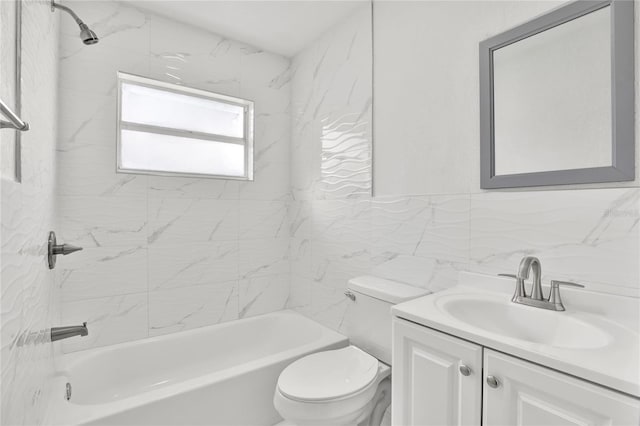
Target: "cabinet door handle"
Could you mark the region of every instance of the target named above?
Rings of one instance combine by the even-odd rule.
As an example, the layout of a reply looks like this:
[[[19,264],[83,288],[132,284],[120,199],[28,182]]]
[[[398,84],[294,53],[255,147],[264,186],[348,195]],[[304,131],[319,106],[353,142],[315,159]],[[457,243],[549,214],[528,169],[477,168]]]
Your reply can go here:
[[[460,373],[464,376],[470,376],[472,372],[471,368],[464,364],[459,365],[459,369]]]
[[[489,387],[494,388],[494,389],[499,387],[500,383],[496,377],[492,375],[488,375],[486,378],[486,383],[487,383]]]

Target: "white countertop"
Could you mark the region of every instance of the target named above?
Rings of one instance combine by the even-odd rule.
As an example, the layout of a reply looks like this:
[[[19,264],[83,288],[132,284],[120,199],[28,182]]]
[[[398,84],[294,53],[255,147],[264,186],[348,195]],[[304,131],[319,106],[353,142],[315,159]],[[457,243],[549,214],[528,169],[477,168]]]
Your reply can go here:
[[[609,335],[610,340],[606,345],[593,348],[573,348],[559,347],[522,340],[492,332],[459,320],[441,308],[441,302],[446,299],[471,294],[475,297],[485,297],[510,303],[515,284],[512,279],[496,278],[478,274],[462,273],[459,286],[393,306],[392,313],[396,316],[461,338],[589,381],[640,398],[640,299],[611,295],[567,288],[561,290],[566,312],[549,312],[545,315],[566,315],[595,324]],[[524,309],[541,309],[519,305]]]

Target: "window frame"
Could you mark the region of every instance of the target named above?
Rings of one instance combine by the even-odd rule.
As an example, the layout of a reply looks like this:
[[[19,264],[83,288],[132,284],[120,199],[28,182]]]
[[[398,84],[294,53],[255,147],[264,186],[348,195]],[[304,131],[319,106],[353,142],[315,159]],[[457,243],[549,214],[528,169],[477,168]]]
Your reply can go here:
[[[250,181],[254,181],[254,102],[249,100],[229,96],[187,86],[179,85],[123,72],[118,71],[117,75],[116,160],[116,173],[199,178]],[[195,139],[237,144],[245,146],[244,155],[245,174],[241,176],[222,175],[156,170],[122,168],[121,163],[121,130],[129,130]],[[244,138],[240,138],[201,132],[177,129],[166,127],[122,121],[122,84],[130,84],[183,95],[198,97],[244,108]]]

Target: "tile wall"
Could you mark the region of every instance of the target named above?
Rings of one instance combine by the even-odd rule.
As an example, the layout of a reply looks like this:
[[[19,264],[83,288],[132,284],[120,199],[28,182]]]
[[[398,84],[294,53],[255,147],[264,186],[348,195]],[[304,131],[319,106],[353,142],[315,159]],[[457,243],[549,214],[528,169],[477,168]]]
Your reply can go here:
[[[373,92],[375,96],[375,116],[357,115],[364,121],[373,123],[373,185],[375,198],[357,176],[344,175],[340,188],[359,188],[337,194],[321,184],[322,159],[342,155],[327,144],[320,129],[327,115],[347,117],[361,110],[348,98],[324,105],[325,95],[341,89],[334,75],[358,75],[364,82],[372,76],[366,66],[344,59],[329,64],[323,49],[307,49],[293,59],[292,184],[294,200],[291,209],[291,304],[299,311],[335,329],[344,331],[344,314],[349,302],[344,293],[348,279],[360,274],[374,274],[436,291],[456,284],[459,270],[491,274],[514,273],[522,256],[535,255],[542,260],[544,279],[556,278],[581,282],[591,290],[640,297],[640,189],[636,183],[613,184],[606,188],[591,187],[543,188],[520,191],[481,191],[479,185],[478,42],[556,6],[563,2],[377,2],[373,6],[374,38]],[[348,36],[348,28],[330,33],[316,45],[334,45],[337,51],[351,40],[362,40],[360,50],[372,49],[362,38]],[[364,15],[360,17],[363,29],[370,20]],[[354,81],[345,77],[342,85]]]
[[[0,353],[1,365],[0,388],[1,399],[0,412],[0,425],[25,424],[42,424],[53,390],[49,387],[54,371],[54,357],[58,348],[49,342],[49,327],[59,325],[59,302],[52,271],[48,269],[46,258],[48,232],[54,227],[55,213],[55,164],[56,94],[58,17],[51,13],[49,2],[44,0],[27,0],[22,2],[22,116],[30,125],[30,130],[22,134],[22,182],[12,180],[12,174],[4,175],[0,187],[2,225],[1,229],[0,278]],[[0,25],[3,37],[15,29],[13,15],[5,12],[16,4],[2,1],[0,5]],[[0,54],[3,70],[7,70],[5,61],[13,61],[13,55],[3,50]],[[2,129],[0,143],[9,143],[10,138],[4,139],[10,130]],[[2,75],[4,81],[13,77]]]
[[[72,24],[60,27],[60,122],[57,149],[59,228],[61,240],[85,247],[83,251],[61,260],[56,273],[62,299],[62,314],[64,323],[89,322],[89,337],[62,343],[66,352],[184,330],[285,308],[289,294],[289,230],[287,210],[289,200],[290,60],[114,1],[90,2],[72,2],[79,15],[101,36],[100,43],[89,47],[82,45]],[[124,71],[255,101],[255,182],[249,182],[119,174],[115,174],[116,71]]]

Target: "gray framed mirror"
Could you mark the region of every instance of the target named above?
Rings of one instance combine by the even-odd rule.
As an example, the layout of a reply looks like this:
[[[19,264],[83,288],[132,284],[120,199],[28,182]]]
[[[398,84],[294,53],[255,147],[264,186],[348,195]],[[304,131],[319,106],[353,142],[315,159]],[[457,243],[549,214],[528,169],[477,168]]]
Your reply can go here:
[[[601,1],[579,0],[558,8],[523,24],[480,42],[481,187],[486,189],[551,185],[627,181],[635,179],[634,94],[634,49],[633,0],[609,0]]]

